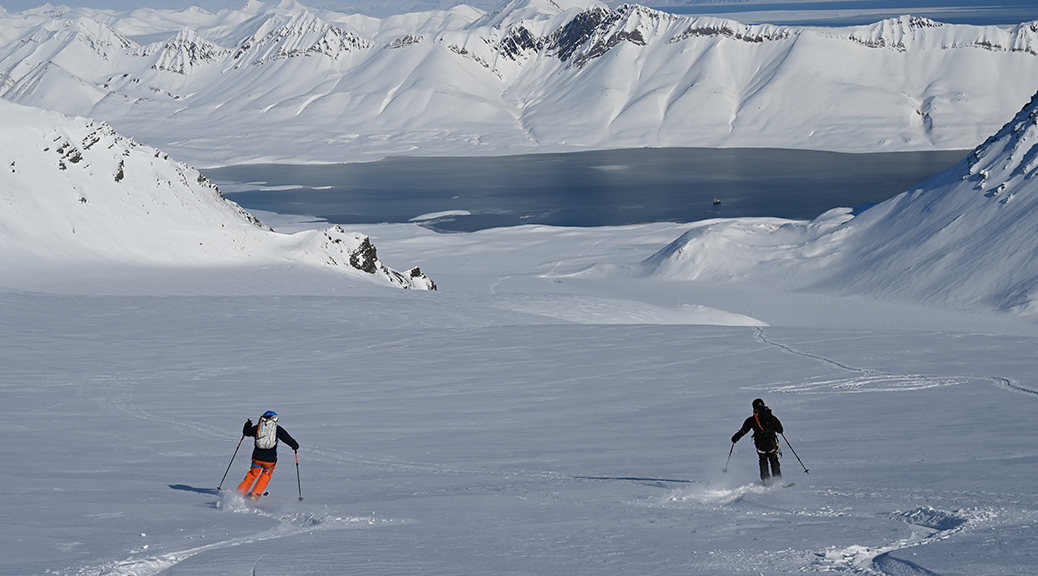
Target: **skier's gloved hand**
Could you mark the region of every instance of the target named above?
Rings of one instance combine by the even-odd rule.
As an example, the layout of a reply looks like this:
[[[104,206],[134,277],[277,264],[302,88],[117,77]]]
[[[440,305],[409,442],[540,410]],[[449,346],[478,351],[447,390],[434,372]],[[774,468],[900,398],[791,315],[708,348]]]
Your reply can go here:
[[[737,434],[731,438],[731,442],[734,444],[738,442],[739,438]]]
[[[243,436],[248,435],[248,431],[253,427],[253,423],[250,417],[243,426]]]

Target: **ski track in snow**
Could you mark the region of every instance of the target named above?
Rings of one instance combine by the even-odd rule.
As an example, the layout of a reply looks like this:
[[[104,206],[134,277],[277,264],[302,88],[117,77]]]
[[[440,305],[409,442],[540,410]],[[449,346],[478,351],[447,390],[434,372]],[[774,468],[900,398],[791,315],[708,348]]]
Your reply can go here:
[[[161,375],[121,373],[117,375],[101,375],[80,386],[76,396],[80,401],[98,403],[103,411],[125,418],[154,423],[165,429],[171,428],[203,438],[218,440],[235,440],[239,437],[222,429],[181,418],[174,419],[159,416],[135,407],[132,401],[133,388],[139,383],[154,380],[161,380]],[[556,472],[539,470],[497,470],[464,468],[431,462],[402,461],[370,457],[346,451],[310,446],[300,449],[300,453],[306,455],[315,461],[337,464],[345,464],[401,471],[422,472],[443,475],[470,475],[560,479],[569,477]],[[101,383],[102,394],[100,398],[89,398],[87,392],[98,388],[95,383]],[[419,339],[418,336],[395,342],[396,345]],[[683,360],[664,365],[683,364]]]
[[[182,419],[173,419],[160,417],[134,407],[132,400],[132,391],[139,379],[131,375],[103,375],[94,379],[104,381],[103,391],[104,395],[100,400],[101,408],[107,412],[127,418],[157,423],[168,428],[172,427],[181,431],[212,439],[225,439],[234,437],[223,430]],[[81,391],[76,395],[84,400],[88,400]],[[84,389],[92,388],[85,385]]]
[[[1034,522],[1033,514],[1025,514],[1019,518],[1005,518],[1006,511],[989,508],[961,508],[950,512],[927,505],[907,511],[896,510],[882,516],[909,524],[912,534],[885,545],[869,546],[859,545],[826,547],[823,551],[790,549],[768,552],[718,550],[707,552],[711,560],[705,566],[712,566],[721,572],[737,567],[741,570],[778,569],[793,571],[843,572],[895,576],[921,576],[935,573],[913,563],[891,557],[890,553],[946,540],[962,533],[1011,521]],[[785,487],[774,486],[768,487],[755,484],[727,487],[702,485],[674,490],[656,505],[672,506],[676,503],[686,506],[738,510],[739,503],[755,504],[751,499],[781,492]],[[816,510],[784,508],[780,505],[769,505],[766,511],[746,513],[768,515],[783,514],[824,518],[857,516],[864,520],[877,518],[875,514],[858,513],[826,506]],[[811,489],[818,494],[845,499],[850,496],[865,496],[861,494],[850,495],[815,486]],[[881,493],[866,496],[885,496]]]
[[[721,487],[698,486],[694,488],[679,490],[677,494],[669,496],[669,501],[676,502],[693,502],[706,505],[721,506],[731,504],[751,495],[763,495],[779,489],[781,487],[769,487],[754,483],[733,488]]]
[[[302,512],[285,514],[277,514],[269,513],[249,505],[240,495],[233,494],[218,503],[218,507],[233,513],[254,514],[268,517],[277,521],[278,525],[268,530],[252,535],[230,539],[180,551],[151,556],[134,558],[109,562],[96,566],[84,567],[75,572],[78,576],[151,576],[159,574],[188,559],[204,552],[319,531],[355,529],[364,526],[378,526],[391,524],[395,521],[370,517],[346,517],[328,516]]]
[[[571,478],[567,475],[552,471],[520,469],[501,470],[464,468],[435,462],[403,461],[371,457],[347,451],[309,446],[298,451],[310,461],[407,472],[414,472],[448,476],[471,476],[521,478],[557,481]],[[158,424],[161,428],[173,428],[202,438],[220,440],[234,440],[239,437],[222,429],[180,418],[176,419],[162,417],[134,407],[132,400],[133,387],[139,382],[162,378],[151,375],[137,376],[130,374],[104,375],[91,381],[104,381],[102,398],[88,399],[82,391],[94,389],[91,385],[84,386],[77,394],[80,400],[98,402],[102,410],[121,417]]]
[[[581,258],[588,252],[595,248],[603,240],[599,239],[593,243],[574,257],[570,258],[565,258],[557,262],[550,271],[540,277],[551,278],[556,278],[560,277],[557,273],[557,269],[568,260],[575,260]]]
[[[154,423],[166,428],[175,428],[183,432],[210,439],[231,440],[238,438],[225,430],[182,419],[164,418],[134,407],[131,398],[133,389],[139,378],[129,375],[105,376],[98,378],[107,381],[103,387],[104,396],[98,400],[103,410],[122,417]],[[372,458],[344,451],[338,451],[312,447],[300,448],[300,453],[310,456],[317,456],[312,460],[340,464],[347,464],[402,471],[423,472],[450,475],[466,475],[470,474],[539,477],[560,477],[557,473],[529,471],[513,471],[506,473],[495,471],[466,469],[434,463],[396,461],[392,460]],[[80,392],[78,396],[85,401],[91,401]]]
[[[892,511],[888,518],[905,522],[912,527],[912,535],[887,544],[826,547],[822,550],[785,550],[753,554],[747,550],[710,552],[711,561],[719,571],[735,566],[754,568],[780,565],[801,570],[890,575],[924,575],[933,573],[925,568],[890,556],[893,552],[942,541],[967,531],[1007,520],[992,509],[963,509],[947,511],[926,506],[906,512]],[[365,526],[385,525],[408,521],[365,517],[341,517],[302,512],[282,514],[268,512],[250,505],[233,493],[217,504],[227,512],[262,515],[278,522],[277,526],[262,532],[178,551],[143,557],[133,557],[80,568],[73,573],[83,576],[105,575],[134,576],[157,575],[200,553],[318,531],[355,529]],[[770,392],[817,394],[832,393],[903,391],[956,385],[985,380],[1009,391],[1031,395],[1038,393],[1020,386],[1005,378],[993,376],[960,376],[936,377],[919,374],[895,374],[846,364],[834,359],[800,350],[769,339],[762,327],[754,327],[754,340],[792,355],[823,363],[856,375],[843,379],[828,379],[794,385],[771,387]],[[102,397],[89,398],[87,392],[96,388],[91,385],[83,385],[75,395],[80,401],[97,402],[103,410],[124,418],[153,422],[201,437],[225,439],[234,437],[224,430],[190,421],[160,417],[135,407],[132,400],[134,386],[143,381],[160,379],[162,375],[121,373],[98,375],[89,384],[101,383]],[[431,462],[408,462],[374,458],[342,451],[311,447],[302,452],[317,460],[399,470],[451,475],[503,476],[554,481],[576,481],[607,478],[577,477],[544,470],[509,470],[469,469]],[[680,505],[724,509],[782,489],[754,484],[734,487],[701,486],[691,480],[692,485],[672,490],[655,505]],[[787,510],[790,515],[845,516],[848,512],[826,506],[818,510]],[[673,483],[690,481],[658,480],[659,488]],[[646,481],[654,479],[608,478],[617,480]],[[810,487],[820,494],[828,491],[825,487]]]
[[[998,377],[992,377],[999,385],[1011,391],[1033,396],[1038,396],[1038,391],[1025,388],[1015,383],[1009,379]]]
[[[945,540],[968,530],[975,530],[999,517],[993,510],[960,510],[949,512],[926,506],[906,512],[894,511],[887,516],[891,519],[904,521],[912,527],[912,534],[907,538],[900,539],[886,546],[871,547],[856,545],[842,548],[832,547],[819,554],[814,566],[827,571],[847,571],[869,574],[884,574],[892,576],[921,576],[935,573],[913,563],[890,557],[890,553]]]
[[[144,557],[131,557],[124,560],[112,561],[96,566],[83,567],[74,573],[79,576],[149,576],[159,574],[187,559],[205,552],[268,540],[293,536],[307,532],[354,529],[363,526],[387,525],[398,521],[368,517],[341,517],[302,512],[283,514],[270,513],[249,505],[242,497],[232,492],[217,503],[217,507],[233,513],[255,514],[272,518],[278,522],[278,526],[257,534],[235,538],[174,552]],[[105,380],[103,396],[99,401],[103,410],[125,418],[148,421],[204,437],[225,439],[232,437],[223,430],[190,421],[160,417],[134,407],[131,399],[134,386],[138,379],[127,375],[104,375],[94,380]],[[83,401],[90,401],[81,390],[76,396]],[[358,462],[374,462],[361,459],[353,459]]]
[[[74,573],[80,576],[108,575],[123,576],[148,576],[158,574],[187,559],[204,552],[322,530],[344,530],[366,525],[381,525],[393,523],[393,520],[370,517],[345,517],[323,516],[310,513],[275,514],[252,507],[236,494],[232,494],[218,503],[218,507],[234,513],[250,513],[265,516],[278,521],[278,526],[263,532],[160,555],[106,562],[100,565],[81,568]],[[133,375],[101,375],[92,381],[102,381],[103,396],[98,399],[87,398],[84,392],[94,387],[85,385],[76,395],[81,401],[98,402],[102,410],[124,418],[156,423],[163,427],[173,427],[183,432],[207,438],[229,439],[233,437],[224,430],[182,419],[164,418],[134,407],[132,400],[133,387],[140,381],[154,378],[146,376],[138,378]],[[465,471],[455,471],[436,466],[373,460],[352,455],[348,456],[318,449],[310,449],[303,452],[322,456],[332,461],[426,471],[468,473]]]
[[[1000,516],[994,510],[962,509],[951,512],[924,506],[908,512],[893,511],[888,515],[891,519],[903,521],[913,527],[910,536],[885,545],[873,546],[854,545],[845,547],[828,547],[823,552],[789,550],[767,553],[755,558],[745,552],[710,552],[710,557],[718,569],[729,569],[733,566],[754,567],[796,566],[800,569],[895,576],[923,576],[936,574],[921,566],[889,556],[892,552],[942,541],[966,531],[979,529],[981,525],[994,523]],[[820,362],[858,375],[849,379],[825,380],[795,385],[772,387],[767,391],[787,393],[846,393],[903,391],[956,385],[985,380],[1010,391],[1037,396],[1038,392],[1020,386],[1006,378],[994,376],[963,376],[935,377],[918,374],[893,374],[849,365],[833,359],[803,351],[768,339],[762,327],[754,327],[754,338],[759,342],[790,354]],[[718,508],[734,505],[750,497],[766,495],[782,488],[751,484],[735,487],[698,486],[678,489],[665,498],[666,503],[682,503]],[[790,514],[829,516],[842,516],[846,513],[826,507],[818,511],[789,511]]]
[[[849,393],[906,391],[965,384],[979,380],[989,381],[999,387],[1012,391],[1029,395],[1038,395],[1038,391],[1027,389],[1004,377],[985,375],[930,376],[923,374],[906,374],[888,373],[872,369],[849,366],[836,360],[802,351],[768,339],[762,327],[754,327],[754,337],[758,342],[781,350],[793,355],[814,360],[859,375],[851,378],[816,380],[809,382],[767,388],[769,392],[780,393]]]

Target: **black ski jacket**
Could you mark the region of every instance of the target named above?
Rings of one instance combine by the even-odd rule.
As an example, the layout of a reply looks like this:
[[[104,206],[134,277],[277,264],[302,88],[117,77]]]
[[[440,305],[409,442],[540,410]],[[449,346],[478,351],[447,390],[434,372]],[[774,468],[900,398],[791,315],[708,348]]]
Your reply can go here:
[[[783,427],[778,418],[772,415],[770,408],[765,408],[761,411],[746,419],[742,427],[732,438],[733,444],[737,442],[749,431],[753,429],[753,439],[758,452],[765,453],[773,452],[778,449],[778,443],[777,434],[783,433]]]
[[[273,463],[277,461],[277,441],[273,447],[268,449],[262,449],[254,446],[252,458],[259,461]],[[299,445],[284,428],[278,426],[276,435],[278,440],[283,442],[294,450],[298,450]],[[258,425],[247,426],[246,424],[243,428],[243,435],[256,438]]]

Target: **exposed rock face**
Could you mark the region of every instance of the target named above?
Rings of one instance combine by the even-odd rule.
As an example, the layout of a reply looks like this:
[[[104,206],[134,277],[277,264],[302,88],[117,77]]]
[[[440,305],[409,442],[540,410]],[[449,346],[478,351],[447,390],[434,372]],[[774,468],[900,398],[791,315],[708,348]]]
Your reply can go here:
[[[195,67],[216,61],[230,52],[230,50],[222,48],[202,38],[195,31],[188,29],[184,29],[179,32],[176,37],[161,45],[158,50],[154,50],[154,45],[142,48],[137,52],[142,57],[151,57],[155,54],[155,61],[151,69],[167,71],[187,76]]]
[[[376,248],[367,236],[357,233],[347,233],[339,224],[322,231],[319,242],[325,256],[323,263],[332,266],[348,266],[366,273],[383,277],[392,284],[408,289],[436,290],[436,284],[415,266],[404,274],[391,269],[378,260]]]

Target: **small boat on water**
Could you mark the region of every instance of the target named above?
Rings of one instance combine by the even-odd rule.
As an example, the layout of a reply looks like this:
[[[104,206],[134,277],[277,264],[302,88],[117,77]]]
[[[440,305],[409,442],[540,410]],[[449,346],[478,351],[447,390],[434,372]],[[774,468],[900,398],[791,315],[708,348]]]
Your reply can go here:
[[[722,204],[721,203],[722,201],[718,198],[714,198],[713,200],[713,204],[716,205]]]

